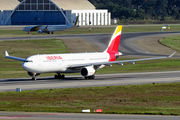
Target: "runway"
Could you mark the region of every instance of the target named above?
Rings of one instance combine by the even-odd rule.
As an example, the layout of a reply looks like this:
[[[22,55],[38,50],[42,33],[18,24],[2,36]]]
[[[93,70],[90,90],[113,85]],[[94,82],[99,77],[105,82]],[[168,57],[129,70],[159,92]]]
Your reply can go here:
[[[48,119],[55,120],[171,120],[171,119],[175,120],[179,120],[180,118],[180,116],[165,116],[155,115],[157,116],[149,115],[121,115],[113,114],[115,115],[109,114],[89,114],[69,113],[37,113],[29,112],[31,113],[25,112],[0,112],[0,120],[11,119],[31,120],[50,120]]]
[[[15,91],[17,87],[18,88],[21,88],[23,92],[23,90],[29,90],[46,89],[63,88],[67,88],[86,87],[105,86],[124,85],[144,84],[159,83],[165,83],[176,82],[180,82],[180,75],[179,77],[180,71],[168,71],[166,72],[155,72],[135,73],[128,73],[108,74],[100,74],[96,75],[96,79],[92,80],[84,80],[84,78],[83,77],[79,75],[75,76],[65,76],[67,77],[63,80],[57,80],[52,77],[38,77],[36,82],[30,79],[32,78],[28,78],[4,79],[0,79],[0,92],[7,91]]]

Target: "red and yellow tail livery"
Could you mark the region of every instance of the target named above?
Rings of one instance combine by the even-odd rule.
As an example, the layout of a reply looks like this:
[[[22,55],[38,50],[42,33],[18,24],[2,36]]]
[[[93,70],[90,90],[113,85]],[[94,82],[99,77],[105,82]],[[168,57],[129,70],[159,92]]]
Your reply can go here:
[[[113,61],[116,60],[117,56],[122,55],[122,53],[118,52],[119,45],[122,31],[122,26],[117,26],[112,36],[108,46],[106,50],[103,52],[105,52],[109,53],[110,57],[109,61]]]

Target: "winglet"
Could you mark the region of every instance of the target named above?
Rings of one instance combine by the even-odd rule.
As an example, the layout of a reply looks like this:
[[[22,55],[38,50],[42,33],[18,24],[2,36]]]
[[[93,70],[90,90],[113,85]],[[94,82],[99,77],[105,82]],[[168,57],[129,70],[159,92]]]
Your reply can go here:
[[[21,58],[13,56],[9,56],[8,52],[6,50],[5,53],[5,58],[14,59],[14,60],[23,61],[23,63],[26,59],[25,58]]]
[[[74,27],[76,27],[78,25],[79,17],[80,16],[77,16],[75,21],[74,22],[73,28]]]
[[[79,16],[77,16],[76,20],[74,25],[77,26],[79,18]]]
[[[173,53],[166,58],[170,58],[173,57],[176,52]]]
[[[6,50],[5,52],[5,56],[9,56],[8,52]]]

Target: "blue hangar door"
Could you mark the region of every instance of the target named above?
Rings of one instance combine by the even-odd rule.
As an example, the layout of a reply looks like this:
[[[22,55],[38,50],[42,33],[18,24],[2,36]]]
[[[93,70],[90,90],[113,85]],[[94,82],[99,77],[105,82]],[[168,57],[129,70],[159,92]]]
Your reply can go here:
[[[37,11],[39,12],[31,11],[15,11],[11,18],[11,25],[59,25],[57,24],[64,25],[66,23],[65,19],[61,12],[55,11]]]

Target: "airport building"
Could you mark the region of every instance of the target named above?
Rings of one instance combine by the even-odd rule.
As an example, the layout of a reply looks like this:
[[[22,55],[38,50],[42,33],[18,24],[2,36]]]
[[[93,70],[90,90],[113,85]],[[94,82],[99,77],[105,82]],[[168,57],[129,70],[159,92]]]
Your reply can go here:
[[[107,11],[109,10],[98,10],[87,0],[22,0],[24,1],[20,2],[17,0],[0,0],[0,25],[58,25],[73,24],[76,18],[76,16],[79,16],[78,23],[79,26],[88,25],[110,25],[111,23],[111,14]]]

